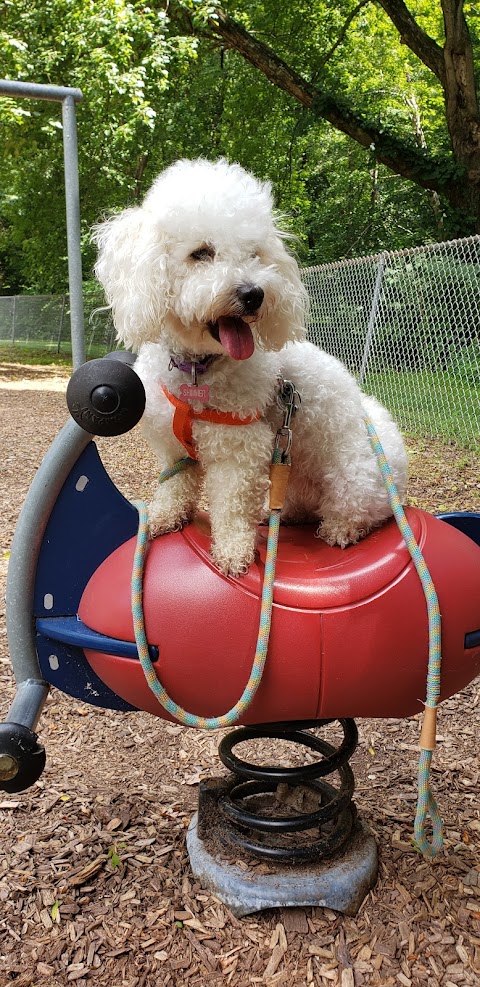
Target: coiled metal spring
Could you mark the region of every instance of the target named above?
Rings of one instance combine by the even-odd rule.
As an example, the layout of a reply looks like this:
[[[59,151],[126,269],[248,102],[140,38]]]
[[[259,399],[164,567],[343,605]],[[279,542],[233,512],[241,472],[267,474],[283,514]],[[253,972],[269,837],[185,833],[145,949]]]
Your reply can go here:
[[[238,728],[227,735],[219,744],[219,755],[223,763],[232,773],[232,778],[205,784],[203,794],[203,801],[215,799],[219,821],[213,827],[218,833],[212,833],[213,813],[209,812],[209,824],[202,818],[202,793],[199,805],[199,835],[208,833],[225,845],[229,843],[256,857],[278,863],[302,863],[332,856],[346,843],[354,827],[356,815],[353,803],[354,777],[348,762],[358,743],[358,733],[354,719],[286,722]],[[292,767],[253,764],[238,757],[234,750],[239,744],[263,739],[277,739],[305,747],[321,757],[313,762]],[[337,721],[343,729],[343,740],[338,748],[310,732]],[[338,788],[323,779],[335,771],[341,782]]]

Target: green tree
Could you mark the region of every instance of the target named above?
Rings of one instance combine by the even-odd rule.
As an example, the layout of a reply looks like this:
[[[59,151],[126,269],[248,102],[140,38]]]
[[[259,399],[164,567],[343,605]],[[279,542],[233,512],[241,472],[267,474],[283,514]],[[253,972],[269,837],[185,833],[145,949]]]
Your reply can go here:
[[[480,54],[478,5],[455,0],[417,0],[415,16],[402,0],[354,0],[298,2],[277,7],[276,3],[226,2],[224,9],[213,0],[186,0],[181,6],[191,14],[193,30],[206,30],[251,63],[261,74],[306,109],[314,120],[324,120],[372,153],[376,161],[400,176],[442,197],[457,213],[458,232],[480,230],[480,121],[477,82]],[[422,94],[429,140],[419,123],[418,100],[407,102],[408,86]],[[397,85],[392,70],[401,72]]]
[[[0,0],[0,52],[3,74],[9,78],[81,87],[85,98],[78,108],[79,152],[85,276],[90,279],[93,259],[88,230],[106,212],[138,201],[158,171],[180,156],[229,157],[273,182],[278,208],[291,216],[303,263],[314,263],[470,233],[477,222],[475,158],[463,148],[474,145],[471,66],[478,53],[478,17],[473,3],[465,6],[452,0],[416,0],[416,20],[403,4],[371,0],[295,0],[284,6],[273,0],[225,0],[225,8],[213,0],[153,0],[150,6],[131,0]],[[64,291],[67,281],[60,109],[55,104],[0,99],[0,290]],[[451,62],[462,77],[464,137],[453,146],[450,131],[462,115],[452,95],[447,118],[445,92],[453,90]],[[460,31],[465,61],[451,55],[453,30],[446,13],[455,6],[458,26],[468,24],[467,41]],[[439,77],[442,51],[445,84]]]
[[[86,269],[90,268],[89,228],[104,209],[125,205],[126,200],[140,196],[143,176],[152,153],[161,157],[165,115],[159,111],[172,83],[183,75],[190,60],[194,59],[198,43],[194,37],[182,38],[171,32],[165,10],[157,10],[120,0],[75,0],[74,4],[66,0],[5,0],[0,21],[0,50],[3,72],[7,78],[79,87],[85,98],[78,108],[79,160]],[[67,279],[63,162],[59,105],[40,101],[5,99],[0,100],[2,143],[0,158],[0,250],[17,259],[15,283],[40,291],[64,290]]]

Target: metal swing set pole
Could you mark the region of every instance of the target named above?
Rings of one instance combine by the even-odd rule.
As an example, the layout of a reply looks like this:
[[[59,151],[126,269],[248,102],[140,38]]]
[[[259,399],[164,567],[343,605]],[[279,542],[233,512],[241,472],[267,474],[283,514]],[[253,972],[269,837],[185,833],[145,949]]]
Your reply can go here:
[[[16,685],[16,694],[4,724],[0,749],[0,783],[15,777],[17,748],[20,753],[24,744],[31,745],[30,753],[42,755],[42,749],[36,750],[34,732],[50,687],[42,678],[36,653],[33,614],[33,597],[35,576],[41,539],[53,505],[69,468],[91,438],[72,421],[67,423],[52,450],[48,452],[36,475],[28,493],[15,530],[8,572],[6,606],[7,630]],[[82,91],[74,88],[0,80],[0,97],[25,98],[61,102],[62,108],[67,239],[72,351],[74,369],[85,363],[84,314],[83,310],[78,153],[75,103],[82,101]]]
[[[84,316],[83,306],[79,188],[76,113],[75,104],[83,99],[81,90],[74,88],[4,80],[0,80],[0,97],[37,99],[62,103],[65,190],[69,286],[71,323],[72,355],[74,370],[85,362]]]

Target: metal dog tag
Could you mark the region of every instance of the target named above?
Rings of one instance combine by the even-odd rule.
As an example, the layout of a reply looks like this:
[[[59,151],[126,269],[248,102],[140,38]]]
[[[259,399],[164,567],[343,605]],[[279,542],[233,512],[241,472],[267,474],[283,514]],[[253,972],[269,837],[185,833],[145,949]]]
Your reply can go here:
[[[181,399],[188,402],[200,401],[205,404],[207,404],[209,400],[209,385],[187,384],[185,383],[181,385],[180,392]]]

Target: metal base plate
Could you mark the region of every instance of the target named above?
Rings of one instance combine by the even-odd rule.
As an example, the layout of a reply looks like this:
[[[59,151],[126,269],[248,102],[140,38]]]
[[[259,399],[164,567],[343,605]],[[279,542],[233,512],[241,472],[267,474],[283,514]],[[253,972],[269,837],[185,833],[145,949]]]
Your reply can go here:
[[[229,861],[225,848],[217,854],[201,840],[198,834],[198,812],[192,818],[187,835],[187,848],[193,873],[205,888],[212,890],[223,903],[238,917],[268,908],[281,907],[316,906],[325,907],[351,916],[355,915],[368,892],[375,884],[378,870],[377,848],[374,838],[358,818],[352,836],[343,851],[330,859],[315,863],[296,866],[269,864],[268,868],[244,870],[233,860]]]

